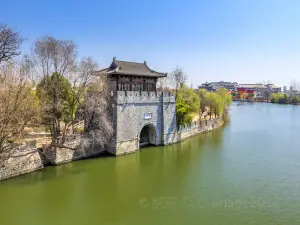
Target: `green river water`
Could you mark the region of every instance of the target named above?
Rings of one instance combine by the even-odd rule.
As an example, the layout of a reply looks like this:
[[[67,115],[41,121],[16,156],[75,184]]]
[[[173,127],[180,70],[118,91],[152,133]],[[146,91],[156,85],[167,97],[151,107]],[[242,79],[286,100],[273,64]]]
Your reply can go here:
[[[187,224],[196,225],[272,224],[285,225],[300,224],[300,106],[279,105],[262,103],[247,103],[239,105],[235,103],[230,109],[231,121],[216,131],[196,136],[181,143],[162,147],[150,147],[129,155],[118,157],[103,157],[79,161],[55,167],[51,167],[12,179],[0,182],[0,225],[94,225],[98,224],[117,225],[183,225]]]

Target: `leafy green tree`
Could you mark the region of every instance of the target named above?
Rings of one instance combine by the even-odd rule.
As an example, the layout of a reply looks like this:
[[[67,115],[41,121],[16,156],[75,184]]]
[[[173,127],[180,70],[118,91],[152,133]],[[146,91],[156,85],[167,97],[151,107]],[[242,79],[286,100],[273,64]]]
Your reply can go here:
[[[219,90],[218,88],[217,94],[218,96],[216,104],[217,104],[217,109],[216,114],[219,115],[223,114],[226,109],[232,102],[232,96],[229,94],[227,89],[225,88],[220,88]]]
[[[200,98],[198,94],[191,88],[189,88],[185,85],[183,85],[183,86],[179,91],[177,95],[176,104],[176,114],[177,124],[178,126],[186,124],[190,124],[192,121],[194,114],[199,112],[200,106]]]
[[[66,123],[70,120],[71,114],[70,116],[70,111],[75,107],[73,101],[73,92],[71,84],[67,78],[57,73],[54,73],[50,76],[46,76],[38,83],[37,88],[37,95],[39,99],[42,120],[49,125],[51,132],[55,132],[58,127],[58,132],[60,132],[60,122],[62,121]]]
[[[284,98],[284,94],[280,93],[272,93],[271,96],[271,102],[274,103],[279,103],[280,99],[283,99]]]
[[[228,106],[232,103],[232,97],[228,92],[228,90],[224,88],[220,88],[217,92],[209,92],[204,89],[201,89],[197,91],[197,93],[201,99],[200,110],[202,114],[206,112],[210,117],[210,119],[213,113],[217,116],[222,115],[225,111]]]
[[[286,94],[282,93],[272,93],[271,96],[271,101],[272,103],[285,104],[299,104],[300,102],[300,98],[296,96],[287,96]]]
[[[232,102],[232,96],[231,96],[226,88],[219,88],[217,92],[223,101],[223,104],[226,106],[230,105]]]
[[[300,98],[296,96],[292,96],[290,100],[290,104],[299,104],[300,102]]]
[[[200,89],[198,90],[197,91],[197,92],[200,98],[200,108],[201,114],[205,113],[206,109],[207,108],[209,103],[207,97],[208,92],[204,89]]]

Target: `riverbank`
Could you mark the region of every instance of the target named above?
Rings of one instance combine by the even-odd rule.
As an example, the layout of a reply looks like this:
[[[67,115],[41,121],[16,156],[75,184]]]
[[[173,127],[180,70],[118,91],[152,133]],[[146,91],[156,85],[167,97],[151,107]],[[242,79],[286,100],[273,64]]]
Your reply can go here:
[[[193,123],[189,126],[184,126],[180,127],[178,132],[176,134],[176,139],[177,139],[174,143],[180,142],[185,140],[186,139],[195,135],[196,135],[207,132],[212,131],[219,128],[220,127],[224,124],[224,120],[220,117],[218,117],[213,119],[207,120],[201,120],[200,124],[196,123]]]
[[[90,143],[89,145],[85,146],[80,145],[80,141],[82,140],[82,136],[73,138],[73,140],[68,142],[68,146],[73,148],[77,145],[77,150],[73,150],[66,148],[52,148],[45,151],[38,150],[35,145],[26,146],[21,150],[12,154],[1,155],[2,162],[0,166],[0,180],[4,180],[24,174],[43,169],[48,164],[54,165],[58,165],[82,159],[91,157],[105,152],[105,150],[97,145],[97,143]],[[182,126],[176,131],[172,138],[174,138],[170,144],[175,143],[182,142],[190,137],[217,129],[224,124],[224,120],[220,117],[207,120],[203,120],[199,123],[194,122],[190,125]],[[168,146],[168,143],[164,144]]]

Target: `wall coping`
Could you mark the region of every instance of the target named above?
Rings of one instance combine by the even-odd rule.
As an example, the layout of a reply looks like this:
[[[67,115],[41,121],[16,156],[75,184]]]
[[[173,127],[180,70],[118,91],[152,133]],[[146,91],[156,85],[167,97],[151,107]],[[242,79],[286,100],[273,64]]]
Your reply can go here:
[[[175,96],[173,93],[169,92],[159,92],[135,91],[112,91],[111,94],[112,99],[118,104],[131,103],[160,103],[162,102],[175,103]]]

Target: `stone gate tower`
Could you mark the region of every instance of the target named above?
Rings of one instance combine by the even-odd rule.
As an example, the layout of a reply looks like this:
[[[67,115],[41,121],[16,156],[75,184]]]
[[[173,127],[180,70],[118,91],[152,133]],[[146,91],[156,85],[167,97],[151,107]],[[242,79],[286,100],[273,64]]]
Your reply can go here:
[[[175,96],[171,93],[156,92],[156,86],[157,80],[167,76],[167,74],[157,72],[149,68],[146,63],[139,63],[120,61],[113,57],[113,61],[109,67],[103,70],[99,71],[99,75],[105,75],[109,77],[110,86],[112,95],[113,121],[115,133],[113,142],[109,147],[108,151],[113,154],[118,155],[134,152],[142,146],[150,144],[155,145],[163,145],[175,142],[176,124],[176,113]]]

